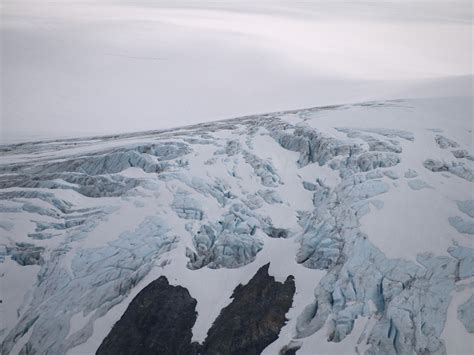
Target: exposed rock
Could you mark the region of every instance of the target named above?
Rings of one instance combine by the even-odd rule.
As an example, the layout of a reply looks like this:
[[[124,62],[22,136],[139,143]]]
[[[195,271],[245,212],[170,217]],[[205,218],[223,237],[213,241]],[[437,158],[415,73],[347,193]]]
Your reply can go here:
[[[120,320],[116,323],[99,348],[97,354],[215,354],[259,354],[277,338],[280,330],[286,322],[285,316],[291,306],[295,288],[293,277],[289,276],[284,283],[276,282],[268,273],[269,264],[261,267],[247,285],[239,285],[234,291],[231,304],[224,308],[209,330],[206,339],[202,345],[191,342],[193,326],[197,318],[196,307],[196,300],[191,297],[186,289],[180,286],[171,286],[163,276],[146,286],[133,300]],[[294,352],[298,347],[292,347]]]
[[[223,309],[209,330],[205,341],[200,352],[207,355],[216,354],[259,354],[270,344],[278,338],[278,334],[286,321],[285,315],[291,307],[295,290],[295,284],[292,276],[288,276],[284,283],[277,282],[268,273],[269,263],[261,268],[246,285],[240,285],[234,290],[231,303]]]
[[[196,306],[197,302],[190,295],[187,289],[180,286],[170,286],[166,277],[162,276],[148,285],[134,298],[121,318],[114,326],[111,331],[103,341],[96,354],[101,355],[109,354],[113,355],[128,354],[176,354],[189,355],[195,353],[195,345],[191,344],[192,329],[197,317]]]

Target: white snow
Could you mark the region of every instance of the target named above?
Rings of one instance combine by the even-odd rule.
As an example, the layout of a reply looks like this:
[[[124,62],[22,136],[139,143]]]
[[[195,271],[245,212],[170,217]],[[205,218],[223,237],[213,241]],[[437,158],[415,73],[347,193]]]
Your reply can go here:
[[[356,345],[362,353],[366,338],[375,322],[374,318],[358,318],[351,334],[341,343],[328,342],[326,327],[306,339],[294,340],[296,320],[303,308],[313,299],[314,289],[325,272],[304,267],[294,260],[299,246],[298,237],[303,228],[297,224],[296,211],[313,211],[312,192],[304,189],[303,181],[314,182],[319,178],[332,188],[340,182],[339,171],[314,163],[298,169],[299,153],[283,149],[264,127],[249,135],[243,133],[245,128],[237,124],[235,129],[225,129],[209,132],[213,144],[192,144],[192,152],[180,158],[184,163],[182,168],[172,167],[166,174],[180,174],[180,179],[158,180],[159,175],[132,168],[122,170],[121,176],[146,180],[148,185],[138,187],[120,197],[89,198],[69,189],[38,189],[70,202],[77,208],[97,208],[105,212],[96,225],[80,239],[69,243],[70,250],[62,260],[63,266],[71,273],[71,262],[77,251],[103,247],[116,240],[123,231],[132,231],[148,216],[160,216],[171,229],[170,235],[180,237],[177,247],[158,259],[152,269],[127,296],[123,301],[94,322],[94,332],[86,342],[69,350],[69,354],[93,353],[139,291],[158,276],[165,275],[171,284],[184,286],[197,301],[198,318],[193,328],[193,340],[202,342],[221,309],[231,302],[230,296],[238,283],[246,283],[262,265],[271,262],[269,273],[282,283],[290,275],[295,276],[296,292],[292,307],[287,314],[288,322],[281,330],[279,339],[265,349],[264,354],[273,354],[293,340],[302,342],[301,354],[309,354],[315,349],[322,353],[353,353]],[[361,229],[376,246],[389,258],[415,259],[417,254],[425,252],[443,256],[454,241],[466,246],[472,246],[472,240],[457,232],[448,222],[448,217],[458,212],[456,201],[472,198],[472,183],[453,175],[448,178],[443,174],[430,172],[422,164],[427,157],[443,158],[449,161],[455,159],[449,150],[439,148],[434,139],[436,134],[443,134],[459,143],[462,148],[472,152],[470,106],[471,98],[458,98],[424,99],[390,102],[375,106],[348,105],[337,108],[309,111],[299,115],[288,113],[283,115],[283,119],[297,125],[308,126],[339,139],[350,139],[336,128],[345,127],[370,131],[377,136],[375,128],[403,129],[413,134],[414,141],[398,138],[402,148],[401,163],[389,169],[398,174],[398,179],[382,178],[391,185],[389,192],[375,197],[384,204],[370,207],[372,211],[361,218]],[[261,179],[241,153],[229,156],[221,153],[230,140],[237,141],[242,149],[273,165],[281,181],[268,189],[273,190],[282,198],[282,203],[265,203],[254,211],[270,218],[275,227],[288,228],[293,236],[288,239],[271,239],[259,229],[255,237],[263,241],[263,248],[252,263],[234,269],[211,269],[206,267],[196,270],[187,269],[186,248],[195,249],[192,237],[203,223],[217,223],[230,206],[224,207],[208,192],[196,193],[193,180],[212,185],[220,180],[239,202],[262,189]],[[38,266],[20,267],[7,256],[3,265],[2,285],[8,284],[8,292],[4,292],[2,310],[6,324],[6,334],[17,321],[16,310],[20,307],[23,297],[35,282]],[[140,137],[119,137],[113,141],[85,140],[79,146],[65,150],[45,149],[41,158],[54,161],[142,143],[151,143],[154,137],[146,132],[142,141]],[[34,221],[55,222],[54,218],[28,213],[6,212],[1,217],[13,223],[11,230],[1,229],[1,243],[8,245],[17,242],[32,242],[27,235],[35,230]],[[458,344],[454,335],[463,325],[456,319],[456,307],[466,299],[455,292],[443,336],[449,349],[465,349],[473,337],[463,334],[464,343]],[[183,220],[171,207],[178,191],[189,194],[203,212],[203,221]],[[61,245],[73,233],[58,231],[54,238],[33,242],[51,251]],[[430,189],[412,190],[403,174],[410,169],[416,170],[420,179],[431,185]],[[69,335],[82,328],[93,315],[84,316],[80,311],[71,318]],[[29,202],[45,208],[51,206],[37,198],[3,202],[3,206],[20,206],[22,202]],[[28,154],[18,155],[7,155],[8,163],[25,162]],[[29,333],[15,346],[14,353],[28,340]],[[187,141],[182,135],[175,140]],[[205,164],[211,157],[214,163]],[[3,191],[16,191],[12,188]]]
[[[470,336],[461,322],[457,317],[457,308],[466,301],[473,293],[472,289],[468,288],[460,292],[453,293],[453,297],[449,306],[447,319],[443,333],[443,339],[445,340],[447,352],[449,354],[470,354],[474,348],[474,337]]]
[[[468,1],[345,2],[313,1],[148,1],[19,1],[2,1],[0,30],[1,98],[0,143],[62,137],[57,141],[38,144],[36,151],[25,153],[19,147],[1,153],[1,165],[22,164],[61,161],[139,144],[156,144],[158,131],[105,138],[89,137],[98,134],[162,129],[244,115],[337,104],[344,105],[275,115],[291,125],[309,127],[341,140],[348,137],[336,128],[405,130],[413,134],[415,140],[398,139],[402,149],[401,162],[392,168],[399,179],[381,178],[391,186],[388,192],[376,197],[382,203],[370,205],[370,212],[360,219],[362,233],[389,258],[415,259],[422,252],[445,255],[453,242],[473,248],[473,237],[457,232],[447,219],[460,214],[455,202],[474,198],[473,183],[452,174],[431,172],[422,165],[427,158],[456,161],[450,149],[440,149],[434,140],[436,133],[447,136],[473,155],[472,4]],[[299,153],[283,149],[263,127],[247,138],[247,128],[236,124],[236,128],[206,132],[213,144],[192,144],[192,152],[182,157],[183,167],[172,166],[165,174],[180,174],[180,179],[159,180],[160,175],[131,167],[120,172],[120,176],[148,182],[119,197],[88,198],[70,189],[77,186],[57,178],[50,181],[62,187],[57,189],[36,188],[72,203],[73,207],[97,209],[104,213],[82,237],[68,242],[76,229],[56,232],[52,239],[32,240],[27,234],[35,232],[36,222],[57,223],[55,218],[30,212],[1,212],[0,246],[23,242],[45,247],[45,255],[68,243],[61,266],[72,274],[71,263],[78,250],[105,247],[116,240],[123,231],[132,231],[148,216],[160,216],[170,228],[170,235],[180,238],[176,248],[158,258],[152,269],[121,302],[95,321],[93,334],[85,342],[69,350],[69,355],[94,353],[135,296],[152,281],[164,274],[171,284],[184,286],[197,301],[198,318],[193,328],[193,341],[202,342],[221,309],[230,303],[232,292],[239,283],[246,284],[259,268],[271,261],[269,273],[282,283],[289,275],[295,276],[296,294],[278,339],[264,350],[263,354],[274,354],[294,339],[296,320],[305,306],[314,299],[314,289],[326,272],[304,267],[295,261],[302,226],[298,225],[297,212],[313,212],[312,192],[304,189],[303,182],[322,181],[332,189],[340,182],[339,171],[313,163],[301,168],[296,165]],[[187,268],[186,248],[194,249],[193,236],[202,224],[218,223],[232,202],[224,206],[207,192],[197,193],[192,180],[206,184],[223,183],[239,202],[267,187],[282,198],[281,203],[264,203],[253,211],[271,219],[273,227],[290,229],[290,239],[272,239],[259,229],[254,236],[264,243],[253,262],[235,269]],[[0,265],[0,340],[4,339],[26,310],[41,266],[19,266],[8,254]],[[352,333],[340,343],[327,342],[328,325],[308,338],[300,339],[302,347],[298,354],[348,354],[365,352],[366,338],[376,321],[374,316],[357,318]],[[473,292],[467,288],[453,293],[442,338],[449,354],[472,353],[474,340],[457,317],[457,309]],[[262,186],[260,177],[241,154],[228,156],[220,153],[229,140],[236,140],[245,151],[272,164],[281,180],[273,186]],[[171,207],[177,192],[188,193],[203,213],[203,221],[181,219]],[[94,314],[75,313],[70,320],[69,336],[84,327]],[[403,174],[411,168],[430,188],[412,190]],[[25,201],[47,209],[52,206],[39,199],[1,200],[1,207],[20,207]],[[11,354],[19,353],[32,333],[31,329],[16,342]],[[349,104],[381,99],[372,106]],[[185,136],[171,136],[169,140],[185,142]],[[179,133],[192,132],[193,127],[184,127]],[[0,192],[18,191],[24,188],[7,188]],[[63,137],[84,137],[70,142]],[[466,287],[470,279],[456,285]]]
[[[135,131],[179,126],[229,117],[279,110],[377,99],[460,95],[472,92],[472,9],[469,1],[440,1],[435,4],[418,1],[392,3],[388,2],[278,1],[148,1],[143,2],[121,1],[34,1],[22,2],[7,0],[2,3],[1,43],[2,47],[2,102],[1,141],[8,141]]]

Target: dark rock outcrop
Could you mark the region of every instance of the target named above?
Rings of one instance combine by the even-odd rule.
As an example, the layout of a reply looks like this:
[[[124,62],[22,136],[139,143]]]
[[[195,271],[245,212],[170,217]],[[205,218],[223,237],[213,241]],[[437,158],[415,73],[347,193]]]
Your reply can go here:
[[[285,315],[291,306],[295,289],[294,277],[289,275],[284,283],[277,282],[268,272],[269,264],[260,268],[248,284],[237,286],[232,296],[233,300],[230,305],[224,308],[210,329],[203,345],[191,342],[193,327],[197,317],[196,308],[196,300],[191,297],[187,289],[180,286],[171,286],[163,275],[142,290],[133,300],[122,317],[114,326],[97,351],[97,355],[115,354],[181,354],[192,355],[243,354],[247,355],[259,354],[270,344],[278,338],[278,334],[286,321]]]
[[[114,354],[112,355],[129,354],[181,354],[186,355],[196,353],[193,343],[191,345],[192,329],[197,317],[196,306],[197,302],[190,295],[187,289],[180,286],[169,285],[166,277],[162,276],[145,287],[133,300],[122,317],[114,326],[97,351],[97,355]]]
[[[233,300],[231,304],[224,308],[213,324],[209,331],[200,353],[206,355],[229,354],[243,354],[248,355],[259,354],[270,344],[277,339],[280,330],[286,321],[285,315],[291,306],[295,289],[294,277],[289,275],[284,283],[277,282],[268,272],[269,263],[259,269],[247,285],[240,285],[236,287],[232,296]]]

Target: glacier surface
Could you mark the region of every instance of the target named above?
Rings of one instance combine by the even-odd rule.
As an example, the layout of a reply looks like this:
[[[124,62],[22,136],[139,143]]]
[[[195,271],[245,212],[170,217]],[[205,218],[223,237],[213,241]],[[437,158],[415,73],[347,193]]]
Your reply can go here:
[[[231,290],[254,274],[255,269],[270,262],[269,274],[279,280],[294,276],[296,293],[281,334],[263,353],[291,350],[306,355],[317,341],[329,352],[343,351],[370,354],[446,354],[452,342],[473,342],[472,296],[458,307],[456,320],[448,318],[452,298],[461,291],[472,294],[474,262],[473,198],[474,162],[468,158],[472,149],[468,97],[442,100],[407,100],[328,107],[264,114],[168,130],[90,138],[25,143],[1,146],[0,181],[0,258],[2,293],[1,311],[5,316],[0,335],[2,353],[55,354],[94,352],[136,294],[154,279],[166,275],[171,285],[184,285],[197,303],[198,315],[192,334],[206,334],[220,311],[230,303]],[[446,322],[459,322],[465,330],[456,340],[444,337]],[[448,119],[438,113],[437,104],[460,113],[459,124],[451,127]],[[432,120],[443,124],[443,135],[432,130]],[[382,226],[391,224],[404,229],[404,233]],[[402,244],[419,240],[410,251]],[[29,282],[14,282],[14,277],[23,278]],[[222,292],[202,292],[206,288]]]

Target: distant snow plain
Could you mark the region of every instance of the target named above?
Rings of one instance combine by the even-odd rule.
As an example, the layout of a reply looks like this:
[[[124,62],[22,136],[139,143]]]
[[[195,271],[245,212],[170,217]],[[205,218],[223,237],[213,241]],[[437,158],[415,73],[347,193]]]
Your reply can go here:
[[[382,99],[472,95],[472,4],[468,1],[403,1],[399,2],[331,1],[181,1],[80,0],[38,1],[20,1],[4,0],[1,9],[1,101],[0,142],[9,142],[45,138],[160,129],[244,115],[314,106]]]

